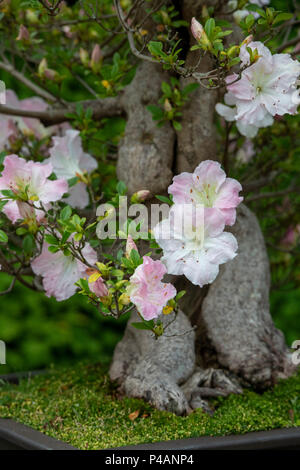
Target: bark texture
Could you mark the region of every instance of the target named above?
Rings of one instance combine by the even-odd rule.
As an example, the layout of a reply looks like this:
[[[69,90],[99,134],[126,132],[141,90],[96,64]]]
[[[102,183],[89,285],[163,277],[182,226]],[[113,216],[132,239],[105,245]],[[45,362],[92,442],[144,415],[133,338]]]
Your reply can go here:
[[[269,294],[270,280],[269,263],[263,236],[256,217],[246,206],[242,205],[237,212],[237,221],[232,230],[238,241],[239,247],[237,258],[221,266],[220,273],[215,281],[209,288],[208,293],[204,299],[197,320],[199,331],[197,342],[200,363],[204,366],[211,365],[212,356],[216,364],[232,372],[256,388],[264,388],[273,384],[279,378],[288,377],[294,370],[282,333],[274,326],[269,309]]]
[[[161,66],[147,62],[143,62],[139,66],[135,78],[127,88],[122,99],[123,106],[127,114],[127,122],[125,134],[119,148],[117,172],[119,178],[125,182],[130,194],[141,189],[150,189],[153,195],[164,193],[172,178],[172,169],[175,139],[175,132],[169,123],[160,128],[157,127],[157,123],[153,121],[151,113],[146,109],[147,105],[156,104],[161,96],[161,82],[169,79],[168,74],[163,72]]]

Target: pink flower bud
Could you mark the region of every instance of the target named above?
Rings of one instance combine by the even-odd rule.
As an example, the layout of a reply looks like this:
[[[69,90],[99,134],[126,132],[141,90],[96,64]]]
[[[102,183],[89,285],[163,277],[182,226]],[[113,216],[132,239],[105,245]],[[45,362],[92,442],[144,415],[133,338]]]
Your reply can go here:
[[[18,41],[23,41],[25,42],[30,40],[30,35],[28,30],[24,25],[20,25],[19,31],[18,35],[16,39]]]
[[[97,280],[89,285],[91,291],[98,297],[103,297],[107,296],[109,292],[108,291],[107,287],[104,282],[101,276]]]
[[[93,49],[91,56],[91,65],[90,65],[93,71],[96,73],[99,71],[102,61],[103,57],[103,55],[99,45],[97,44],[96,44]]]
[[[131,202],[134,203],[140,203],[146,201],[151,195],[150,191],[148,190],[140,190],[133,194],[132,199],[131,197]]]
[[[138,252],[137,247],[131,235],[128,235],[126,246],[126,249],[125,254],[126,258],[129,258],[130,256],[131,251],[134,249]]]
[[[242,43],[242,45],[247,45],[253,41],[253,35],[250,35],[246,37]]]
[[[191,30],[192,34],[197,41],[199,42],[204,32],[203,26],[193,17],[191,21]]]

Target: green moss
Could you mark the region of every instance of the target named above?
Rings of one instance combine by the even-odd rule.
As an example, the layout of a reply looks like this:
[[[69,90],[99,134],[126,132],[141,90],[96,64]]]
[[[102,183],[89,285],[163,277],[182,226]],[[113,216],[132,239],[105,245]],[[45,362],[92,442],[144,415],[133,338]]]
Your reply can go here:
[[[100,449],[132,444],[185,438],[206,435],[242,434],[247,432],[294,426],[300,425],[300,374],[278,384],[272,389],[260,395],[246,389],[242,395],[214,400],[215,412],[212,418],[199,410],[186,417],[179,417],[169,413],[156,410],[142,400],[119,397],[115,386],[108,378],[106,369],[100,365],[80,365],[70,368],[50,371],[49,374],[24,380],[18,386],[3,384],[0,389],[0,417],[14,419],[58,439],[68,442],[74,446],[83,449]],[[135,411],[139,411],[138,417],[130,416]]]

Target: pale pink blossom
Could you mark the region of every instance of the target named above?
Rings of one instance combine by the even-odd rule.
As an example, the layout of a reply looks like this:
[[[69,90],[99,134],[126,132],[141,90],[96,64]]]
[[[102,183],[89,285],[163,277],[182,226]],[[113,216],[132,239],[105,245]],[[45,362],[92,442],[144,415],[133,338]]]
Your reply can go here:
[[[52,164],[43,164],[31,161],[27,161],[13,154],[5,157],[4,162],[4,169],[0,178],[0,191],[5,190],[11,190],[19,201],[30,201],[37,206],[41,203],[47,205],[48,203],[60,200],[63,194],[67,192],[68,188],[67,182],[62,179],[52,181],[48,179],[52,172]],[[3,211],[14,223],[18,218],[22,218],[16,201],[14,200],[7,203],[4,207]],[[41,216],[38,212],[37,217]]]
[[[17,136],[18,128],[22,134],[29,136],[31,135],[38,139],[44,138],[50,135],[54,132],[58,132],[61,126],[55,126],[45,127],[38,119],[16,116],[8,116],[0,114],[0,151],[1,151],[10,146],[11,141]],[[13,90],[6,90],[5,97],[6,105],[12,108],[30,111],[45,111],[47,108],[47,103],[42,100],[41,98],[37,97],[28,98],[23,100],[19,100]]]
[[[220,164],[215,161],[207,160],[200,163],[194,171],[194,173],[190,173],[184,172],[178,175],[173,178],[173,183],[169,186],[168,191],[173,197],[174,204],[202,204],[206,207],[214,208],[222,214],[226,225],[234,225],[236,217],[236,208],[243,199],[239,194],[242,189],[241,184],[236,180],[231,178],[227,178],[225,173],[222,169]]]
[[[44,242],[41,254],[32,261],[31,266],[34,273],[43,277],[43,285],[47,297],[53,296],[59,301],[65,300],[75,294],[77,288],[75,284],[80,278],[85,277],[88,266],[83,263],[72,256],[66,256],[60,251],[56,253],[51,253],[48,249],[48,244]],[[97,259],[97,255],[93,248],[88,244],[86,244],[82,251],[82,253],[87,262],[92,265],[96,263]]]
[[[50,150],[50,158],[47,160],[53,165],[53,170],[57,177],[63,178],[68,180],[77,177],[81,180],[85,173],[89,174],[97,168],[97,161],[90,155],[83,151],[81,139],[79,131],[73,130],[66,130],[64,137],[53,137],[53,146]],[[89,203],[89,197],[86,185],[84,181],[78,181],[75,185],[70,187],[68,191],[69,197],[64,200],[74,208],[85,208]]]
[[[154,234],[156,241],[163,250],[163,256],[160,260],[166,265],[168,274],[181,275],[185,275],[192,283],[201,287],[214,281],[218,274],[219,270],[219,265],[227,262],[236,256],[237,246],[237,242],[234,236],[230,233],[224,232],[224,218],[220,212],[212,208],[207,208],[189,203],[190,204],[174,204],[170,210],[169,217],[158,224],[154,229]]]
[[[98,297],[104,297],[108,295],[108,293],[109,293],[106,285],[101,276],[97,280],[91,283],[89,283],[89,287],[92,292]]]
[[[174,286],[168,283],[163,283],[162,279],[166,272],[166,268],[162,262],[158,260],[156,261],[148,256],[143,256],[143,264],[139,265],[130,279],[130,287],[128,288],[128,292],[131,301],[136,307],[141,316],[147,321],[158,317],[162,312],[164,306],[166,306],[167,302],[176,295],[176,290]]]
[[[275,116],[282,116],[285,114],[296,114],[298,106],[300,102],[299,93],[297,89],[297,79],[300,74],[300,65],[298,61],[292,59],[289,54],[276,54],[272,56],[269,50],[262,44],[256,41],[241,47],[240,57],[242,62],[243,67],[250,64],[248,46],[253,50],[257,49],[258,55],[257,60],[251,65],[242,71],[240,80],[237,74],[232,74],[226,78],[228,93],[224,96],[225,105],[219,102],[216,106],[217,112],[228,121],[236,121],[237,127],[241,134],[251,138],[255,136],[259,128],[268,126],[272,124]]]

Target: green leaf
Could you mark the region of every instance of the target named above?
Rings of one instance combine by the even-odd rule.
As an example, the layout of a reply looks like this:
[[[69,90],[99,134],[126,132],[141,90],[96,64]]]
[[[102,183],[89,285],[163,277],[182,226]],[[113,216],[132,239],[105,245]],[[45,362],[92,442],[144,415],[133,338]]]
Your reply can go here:
[[[132,249],[130,253],[130,258],[132,261],[135,267],[139,265],[141,261],[141,258],[138,252],[136,251],[138,250]]]
[[[67,205],[68,206],[64,207],[60,213],[60,218],[62,221],[66,221],[67,220],[71,217],[72,213],[72,211],[71,207]]]
[[[248,29],[254,24],[255,20],[254,16],[251,14],[249,14],[245,19],[245,23]]]
[[[23,240],[22,246],[25,253],[26,254],[28,255],[32,253],[34,249],[35,246],[35,242],[33,236],[30,234],[29,234],[25,236]]]
[[[51,245],[57,245],[59,244],[59,240],[57,240],[54,236],[50,234],[46,234],[44,238],[45,238],[46,242],[50,244]]]
[[[284,12],[283,13],[279,13],[274,20],[272,24],[274,25],[282,21],[286,21],[292,18],[293,16],[293,14]]]
[[[187,291],[183,290],[179,292],[178,293],[175,298],[176,302],[177,301],[181,298],[187,293],[185,292]]]
[[[18,229],[17,227],[16,234],[19,236],[21,236],[27,233],[27,229],[23,227],[19,227]]]
[[[1,212],[3,208],[7,203],[8,201],[7,200],[4,200],[0,201],[0,210]]]
[[[172,90],[170,86],[167,82],[162,82],[162,83],[161,87],[164,94],[169,97],[172,95]]]
[[[197,89],[200,85],[197,83],[192,83],[183,88],[182,93],[185,96],[189,95],[191,93]]]
[[[148,105],[147,108],[147,110],[151,112],[153,120],[160,120],[164,118],[164,113],[163,109],[158,106],[154,105]]]
[[[59,247],[55,246],[51,245],[53,246],[49,246],[48,249],[49,252],[56,253],[59,251]]]
[[[209,18],[206,22],[205,24],[205,28],[204,28],[207,35],[210,40],[210,38],[211,36],[215,27],[215,20],[213,18]]]
[[[127,189],[126,185],[123,181],[119,181],[116,186],[116,189],[119,195],[125,195],[127,191]]]
[[[155,197],[159,200],[170,205],[174,204],[173,203],[168,197],[164,196],[156,195]]]
[[[0,242],[3,243],[7,243],[8,241],[8,237],[6,233],[4,231],[0,230]]]
[[[173,126],[176,131],[180,131],[182,130],[182,126],[180,122],[174,120],[173,122]]]
[[[15,199],[13,198],[15,198],[15,193],[14,195],[13,191],[9,190],[2,190],[1,193],[5,196],[11,198]]]
[[[137,329],[144,330],[151,330],[153,329],[155,325],[153,320],[152,320],[148,322],[147,321],[139,322],[134,322],[130,324]]]
[[[266,17],[266,15],[265,10],[264,10],[258,6],[254,4],[248,4],[247,6],[247,10],[249,11],[253,11],[258,13],[258,14],[264,18]]]
[[[159,57],[166,54],[163,53],[163,45],[161,42],[155,41],[150,41],[148,44],[148,49],[151,54],[155,56]]]

